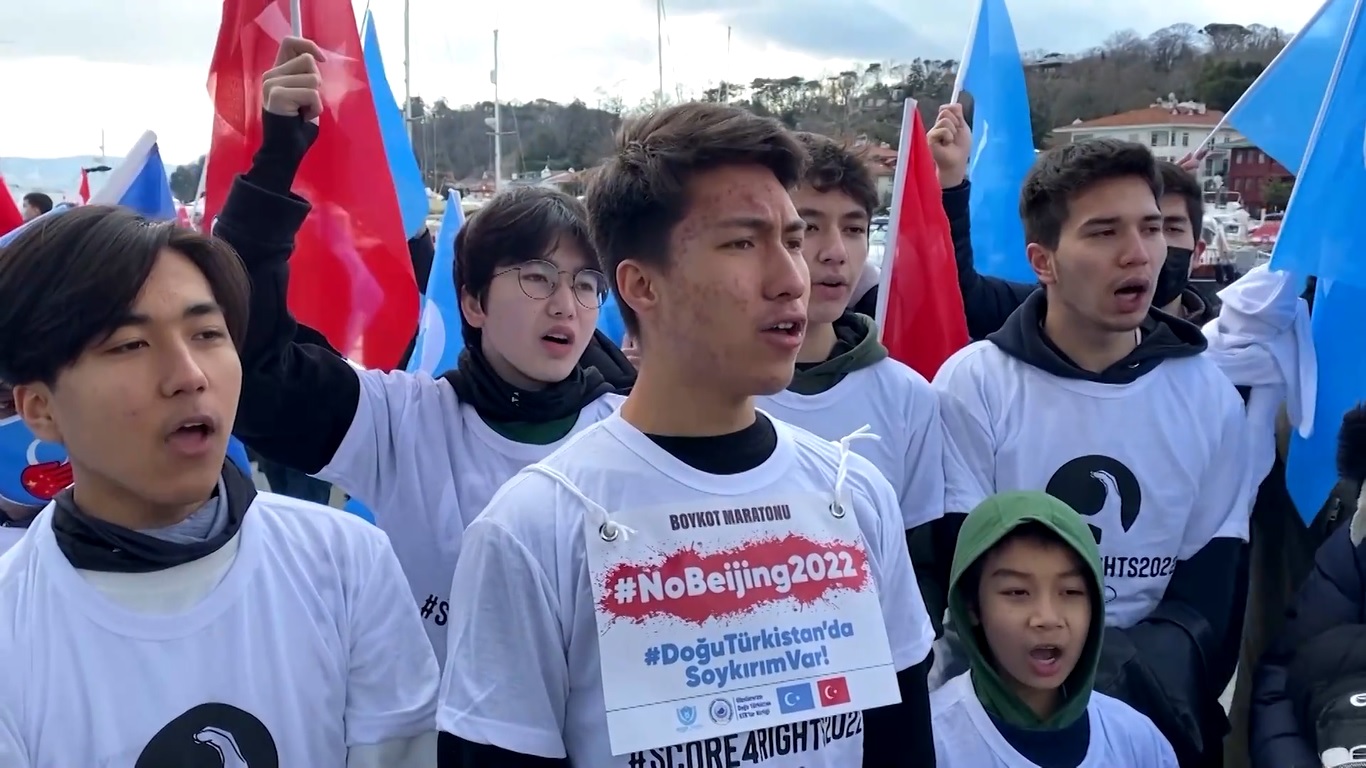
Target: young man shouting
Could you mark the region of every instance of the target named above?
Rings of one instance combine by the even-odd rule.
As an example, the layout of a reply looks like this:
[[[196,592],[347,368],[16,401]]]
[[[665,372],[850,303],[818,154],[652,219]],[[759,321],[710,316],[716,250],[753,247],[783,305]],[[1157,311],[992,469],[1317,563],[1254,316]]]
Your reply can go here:
[[[586,197],[604,271],[613,276],[626,326],[640,340],[641,374],[620,412],[577,435],[561,450],[510,480],[469,529],[457,568],[439,725],[444,734],[443,766],[658,768],[749,765],[777,768],[934,765],[925,674],[933,634],[911,568],[897,493],[871,463],[848,448],[757,413],[754,398],[779,392],[790,383],[806,327],[810,278],[802,252],[805,227],[788,193],[801,182],[805,151],[779,123],[729,106],[693,103],[663,110],[626,126]]]

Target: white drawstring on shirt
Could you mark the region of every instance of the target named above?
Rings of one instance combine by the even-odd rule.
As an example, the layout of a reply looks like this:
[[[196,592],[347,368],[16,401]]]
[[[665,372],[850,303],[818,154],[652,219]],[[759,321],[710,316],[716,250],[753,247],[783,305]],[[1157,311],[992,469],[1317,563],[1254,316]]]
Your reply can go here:
[[[840,451],[834,487],[834,500],[829,509],[835,517],[842,518],[845,513],[841,501],[848,476],[848,459],[852,453],[851,444],[855,441],[861,439],[881,440],[880,436],[871,432],[870,424],[866,424],[858,429],[834,442],[839,447]]]
[[[570,480],[557,470],[539,463],[527,466],[529,470],[545,475],[566,489],[583,502],[589,512],[597,521],[598,532],[603,541],[611,543],[619,538],[627,540],[636,532],[633,528],[616,522],[605,508],[587,496]]]

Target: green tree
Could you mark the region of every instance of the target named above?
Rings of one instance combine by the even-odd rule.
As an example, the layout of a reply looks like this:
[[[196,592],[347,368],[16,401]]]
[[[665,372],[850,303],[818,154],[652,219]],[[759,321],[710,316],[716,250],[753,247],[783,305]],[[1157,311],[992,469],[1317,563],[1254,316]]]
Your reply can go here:
[[[1294,184],[1293,180],[1273,180],[1266,183],[1262,186],[1262,196],[1265,207],[1270,211],[1283,211],[1287,208]]]
[[[205,157],[201,155],[195,162],[177,167],[173,170],[169,178],[169,184],[173,194],[178,200],[187,203],[195,202],[201,175],[204,167]]]

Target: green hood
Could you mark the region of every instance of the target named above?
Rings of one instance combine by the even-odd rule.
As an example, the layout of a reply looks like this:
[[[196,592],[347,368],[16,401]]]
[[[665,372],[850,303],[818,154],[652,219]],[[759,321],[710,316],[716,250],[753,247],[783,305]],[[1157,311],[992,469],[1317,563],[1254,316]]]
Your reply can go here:
[[[871,318],[851,311],[847,311],[833,323],[837,341],[828,359],[809,367],[798,366],[788,390],[801,395],[815,395],[831,389],[851,373],[870,366],[886,358],[887,352],[878,339],[877,327]]]
[[[958,628],[978,698],[988,712],[1015,727],[1029,729],[1054,729],[1067,726],[1084,714],[1093,688],[1105,620],[1101,558],[1092,533],[1079,515],[1065,503],[1045,493],[1036,491],[1020,491],[997,494],[985,500],[967,516],[960,531],[952,563],[949,593],[949,611],[952,625]],[[1076,552],[1094,577],[1091,585],[1092,611],[1088,636],[1076,666],[1063,685],[1063,699],[1053,716],[1042,721],[1010,688],[993,665],[980,630],[973,625],[969,611],[971,599],[960,591],[960,580],[972,565],[1015,528],[1030,522],[1043,524]]]

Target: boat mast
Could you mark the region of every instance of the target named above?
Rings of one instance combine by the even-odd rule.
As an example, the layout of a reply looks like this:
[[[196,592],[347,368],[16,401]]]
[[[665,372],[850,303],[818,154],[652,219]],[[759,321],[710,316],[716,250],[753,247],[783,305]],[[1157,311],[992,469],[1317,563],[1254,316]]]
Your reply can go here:
[[[664,81],[663,48],[662,26],[663,22],[664,0],[656,0],[657,12],[657,52],[658,74],[657,109],[664,107]]]
[[[494,144],[494,188],[495,194],[502,189],[502,152],[501,139],[502,135],[501,126],[501,110],[498,87],[498,47],[499,31],[495,29],[493,33],[493,41],[494,65],[491,73],[491,77],[494,88],[494,111],[493,122]]]

